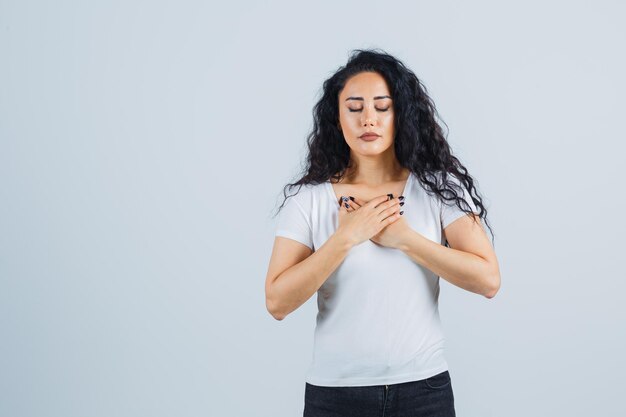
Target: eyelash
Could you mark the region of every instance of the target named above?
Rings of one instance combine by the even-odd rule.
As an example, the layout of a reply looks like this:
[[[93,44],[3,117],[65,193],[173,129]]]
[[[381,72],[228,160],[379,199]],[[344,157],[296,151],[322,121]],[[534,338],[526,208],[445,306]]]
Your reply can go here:
[[[357,112],[363,110],[361,109],[354,109],[354,110],[349,108],[349,111],[352,112]],[[382,111],[386,111],[390,108],[388,107],[384,109],[378,109],[376,110]]]

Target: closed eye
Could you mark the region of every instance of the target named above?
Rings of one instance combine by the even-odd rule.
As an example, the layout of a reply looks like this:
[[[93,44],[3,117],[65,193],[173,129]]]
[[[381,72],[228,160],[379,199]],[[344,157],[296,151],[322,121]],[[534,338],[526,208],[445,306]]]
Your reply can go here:
[[[349,108],[349,111],[352,112],[358,112],[362,110],[363,109],[353,109]],[[376,108],[378,109],[376,110],[382,111],[383,111],[383,112],[388,110],[389,108],[388,106],[387,108],[381,109]]]

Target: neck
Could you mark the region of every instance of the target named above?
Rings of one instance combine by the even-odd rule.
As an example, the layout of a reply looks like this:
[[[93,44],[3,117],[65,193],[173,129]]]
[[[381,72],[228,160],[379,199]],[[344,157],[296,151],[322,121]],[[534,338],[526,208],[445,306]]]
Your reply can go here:
[[[373,156],[351,155],[354,167],[346,172],[345,177],[350,183],[366,184],[373,187],[390,182],[403,180],[408,177],[410,170],[401,166],[393,154],[386,154]]]

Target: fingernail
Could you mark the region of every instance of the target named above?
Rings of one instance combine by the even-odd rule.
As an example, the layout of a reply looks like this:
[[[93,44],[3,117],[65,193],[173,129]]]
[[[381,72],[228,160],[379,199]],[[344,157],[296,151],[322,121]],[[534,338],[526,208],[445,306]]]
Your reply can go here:
[[[406,197],[402,196],[397,197],[401,200],[405,200],[403,199]]]
[[[344,202],[347,202],[348,201],[348,197],[343,196],[341,197]]]
[[[404,205],[404,202],[400,202],[399,205],[402,206]]]
[[[355,201],[354,197],[350,196],[349,198],[353,201]]]
[[[402,211],[398,214],[403,215],[404,211]]]
[[[349,204],[345,203],[344,204],[346,208],[349,208],[350,207]]]
[[[387,194],[388,198],[388,200],[395,198],[393,196],[393,194],[389,193],[391,194]]]

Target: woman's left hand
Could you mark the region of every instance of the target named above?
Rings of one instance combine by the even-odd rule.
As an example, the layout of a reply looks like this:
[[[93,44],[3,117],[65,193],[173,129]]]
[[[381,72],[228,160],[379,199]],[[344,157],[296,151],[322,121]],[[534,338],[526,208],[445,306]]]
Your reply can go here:
[[[406,236],[407,232],[411,230],[405,218],[401,214],[400,218],[382,229],[379,233],[370,238],[370,241],[381,246],[393,248],[399,248],[403,243],[403,237]],[[347,211],[355,211],[367,202],[355,197],[354,200],[349,201],[350,207]],[[399,205],[397,213],[400,211],[404,211],[404,207]]]

